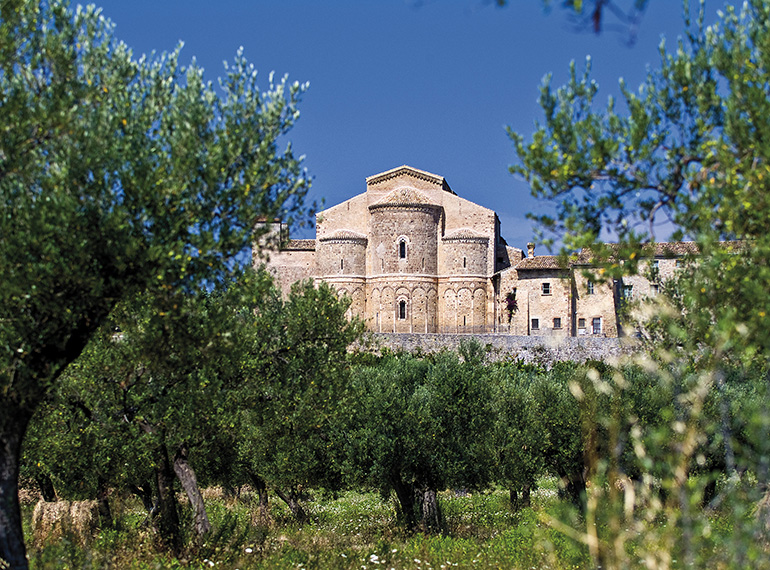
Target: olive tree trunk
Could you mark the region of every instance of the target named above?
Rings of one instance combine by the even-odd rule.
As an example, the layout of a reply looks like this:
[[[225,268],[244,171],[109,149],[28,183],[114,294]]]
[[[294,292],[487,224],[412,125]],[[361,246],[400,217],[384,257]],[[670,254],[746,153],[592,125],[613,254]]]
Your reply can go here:
[[[259,502],[257,516],[255,522],[258,526],[269,526],[272,522],[269,512],[268,493],[266,482],[258,475],[254,473],[248,473],[258,495]]]
[[[440,532],[442,526],[441,513],[436,490],[431,488],[423,488],[420,492],[421,525],[424,531],[432,533]]]
[[[181,550],[181,536],[176,497],[173,490],[174,472],[169,461],[168,452],[164,442],[157,449],[156,467],[157,503],[157,510],[154,523],[158,531],[163,546],[176,554]]]
[[[399,478],[394,481],[393,486],[399,505],[399,515],[408,530],[414,530],[417,524],[415,513],[415,489],[410,485],[406,484]]]
[[[50,476],[44,473],[39,473],[34,478],[42,497],[45,502],[53,502],[57,500],[55,489]]]
[[[197,483],[197,479],[194,471],[188,461],[188,451],[187,446],[183,444],[178,449],[175,455],[173,467],[177,477],[185,491],[193,509],[194,509],[195,531],[197,537],[201,538],[211,530],[211,525],[207,516],[204,501]]]
[[[7,570],[28,570],[28,565],[23,537],[20,508],[18,497],[18,480],[22,441],[32,414],[30,410],[23,408],[16,402],[9,402],[4,399],[0,403],[0,568]]]
[[[287,493],[284,493],[281,489],[276,487],[274,490],[277,496],[284,501],[294,516],[297,522],[302,523],[306,522],[308,518],[307,514],[299,500],[298,494],[291,490]]]

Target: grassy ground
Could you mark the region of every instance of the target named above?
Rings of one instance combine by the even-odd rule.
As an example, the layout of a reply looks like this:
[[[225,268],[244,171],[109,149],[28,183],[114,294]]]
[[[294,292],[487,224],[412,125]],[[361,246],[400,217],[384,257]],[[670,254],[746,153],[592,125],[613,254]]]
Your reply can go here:
[[[455,568],[568,569],[586,568],[590,566],[587,550],[542,523],[544,515],[570,516],[556,497],[555,482],[547,480],[534,495],[532,507],[514,513],[508,506],[507,493],[499,492],[461,496],[443,492],[441,502],[447,530],[443,535],[406,534],[396,522],[394,503],[380,499],[379,495],[348,492],[335,498],[318,497],[310,505],[311,522],[300,526],[293,523],[287,511],[278,502],[270,506],[275,523],[268,528],[255,527],[251,521],[256,499],[245,493],[238,501],[214,497],[206,503],[214,529],[204,544],[188,548],[178,559],[157,552],[151,532],[142,524],[145,516],[140,506],[129,500],[112,502],[117,530],[103,530],[87,545],[79,546],[66,539],[48,543],[40,547],[33,546],[29,525],[31,507],[24,508],[31,568],[64,570],[107,568],[139,570],[187,568],[192,569],[220,568],[224,570],[262,568],[291,569],[409,569],[434,570]]]

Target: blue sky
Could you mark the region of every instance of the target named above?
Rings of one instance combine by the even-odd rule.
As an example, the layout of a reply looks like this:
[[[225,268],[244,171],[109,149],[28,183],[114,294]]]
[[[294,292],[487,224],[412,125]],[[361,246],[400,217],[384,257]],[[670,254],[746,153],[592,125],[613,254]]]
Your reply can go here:
[[[259,71],[263,90],[270,71],[311,85],[300,106],[301,118],[289,136],[297,154],[307,155],[305,165],[314,179],[311,198],[332,206],[365,190],[365,177],[405,164],[444,176],[456,194],[497,211],[507,243],[521,248],[534,236],[526,212],[545,212],[545,205],[530,197],[528,186],[507,172],[516,158],[504,129],[507,125],[528,137],[541,115],[537,102],[538,88],[546,74],[553,73],[555,86],[565,82],[571,59],[582,66],[587,54],[592,57],[594,77],[600,84],[600,100],[618,94],[618,78],[635,87],[644,79],[647,66],[657,66],[658,48],[663,35],[672,46],[683,27],[679,0],[650,0],[633,47],[625,45],[626,34],[608,32],[598,35],[576,32],[569,24],[565,11],[555,8],[546,14],[539,0],[511,0],[503,10],[484,0],[106,0],[95,1],[116,25],[116,36],[133,48],[135,55],[170,50],[183,40],[182,63],[195,57],[211,81],[223,73],[223,60],[231,60],[239,46]],[[293,237],[313,237],[312,229],[293,233]]]

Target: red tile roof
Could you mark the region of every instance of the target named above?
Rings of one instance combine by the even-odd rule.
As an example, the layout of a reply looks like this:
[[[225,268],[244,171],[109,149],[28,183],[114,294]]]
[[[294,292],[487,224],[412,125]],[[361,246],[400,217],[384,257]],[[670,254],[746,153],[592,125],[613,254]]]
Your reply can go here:
[[[516,264],[514,268],[518,271],[523,270],[561,269],[565,269],[569,268],[561,264],[558,256],[546,255],[544,256],[526,257]]]

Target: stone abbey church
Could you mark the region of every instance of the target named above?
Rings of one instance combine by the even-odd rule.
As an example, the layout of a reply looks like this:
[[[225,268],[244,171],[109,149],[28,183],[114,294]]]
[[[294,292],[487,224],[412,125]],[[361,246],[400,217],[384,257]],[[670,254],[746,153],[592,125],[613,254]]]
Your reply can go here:
[[[309,278],[326,281],[352,300],[350,312],[363,318],[371,331],[390,333],[503,333],[528,336],[619,336],[618,307],[628,297],[656,294],[658,284],[638,275],[617,283],[594,283],[584,278],[581,271],[588,263],[586,254],[578,256],[578,261],[564,268],[555,256],[534,254],[534,246],[528,243],[528,252],[507,245],[500,232],[500,223],[495,212],[458,196],[443,177],[404,165],[367,178],[365,192],[317,214],[315,239],[290,240],[281,226],[278,234],[285,238],[279,250],[270,252],[268,265],[285,294],[295,281]],[[659,244],[647,262],[658,269],[653,273],[663,280],[674,271],[678,257],[693,251],[691,242]]]

